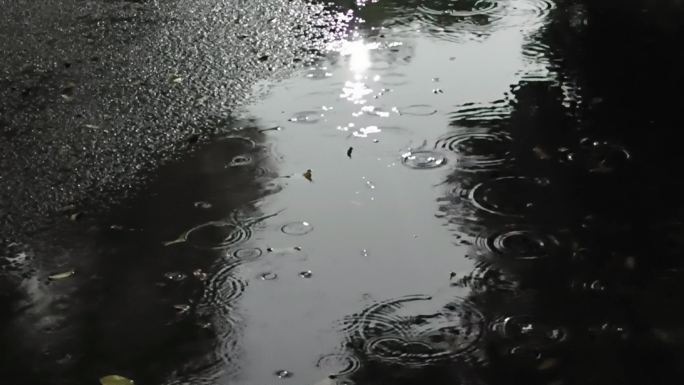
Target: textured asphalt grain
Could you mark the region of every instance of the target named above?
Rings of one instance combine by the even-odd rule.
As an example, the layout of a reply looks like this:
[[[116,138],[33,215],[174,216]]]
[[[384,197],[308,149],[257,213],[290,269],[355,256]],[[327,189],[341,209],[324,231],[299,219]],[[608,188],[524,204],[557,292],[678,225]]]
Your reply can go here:
[[[6,241],[13,236],[40,229],[66,207],[79,209],[111,207],[152,176],[160,162],[173,157],[189,145],[229,126],[232,113],[254,95],[254,85],[260,80],[276,78],[315,59],[334,36],[344,33],[345,21],[331,7],[294,0],[236,1],[219,0],[123,1],[97,0],[0,0],[0,167],[0,233]]]

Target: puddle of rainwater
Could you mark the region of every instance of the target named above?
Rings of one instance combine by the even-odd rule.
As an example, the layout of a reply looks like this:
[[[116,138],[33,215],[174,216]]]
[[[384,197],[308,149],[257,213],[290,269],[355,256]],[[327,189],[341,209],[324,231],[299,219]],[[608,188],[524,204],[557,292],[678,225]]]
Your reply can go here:
[[[626,370],[616,354],[629,348],[632,360],[644,359],[647,345],[666,356],[684,340],[679,326],[644,300],[637,289],[650,290],[647,298],[676,290],[680,270],[651,262],[652,281],[637,278],[652,238],[625,240],[635,233],[619,205],[595,215],[591,199],[596,189],[612,192],[635,184],[626,182],[636,157],[628,142],[566,128],[563,123],[584,124],[571,109],[581,92],[562,74],[542,33],[561,11],[545,0],[479,1],[357,2],[354,9],[362,19],[347,37],[330,46],[325,57],[293,77],[271,86],[266,98],[241,110],[219,136],[181,160],[162,168],[148,190],[116,213],[93,221],[94,260],[74,269],[74,276],[62,282],[41,281],[22,289],[44,307],[9,319],[10,329],[26,334],[21,322],[40,320],[49,327],[41,346],[50,362],[41,372],[66,372],[69,378],[98,378],[114,370],[141,383],[185,384],[332,383],[342,384],[415,383],[558,384],[573,383],[575,373],[612,384]],[[652,235],[669,234],[660,244],[671,256],[682,249],[683,225],[675,221],[645,232]],[[19,276],[29,253],[14,245],[1,268]],[[69,328],[45,318],[53,308],[76,325]],[[53,298],[50,290],[74,295],[75,310]],[[615,360],[596,370],[598,356]],[[78,330],[89,330],[92,336],[76,338]],[[563,91],[551,98],[546,92],[555,87]],[[563,105],[560,112],[545,105]]]

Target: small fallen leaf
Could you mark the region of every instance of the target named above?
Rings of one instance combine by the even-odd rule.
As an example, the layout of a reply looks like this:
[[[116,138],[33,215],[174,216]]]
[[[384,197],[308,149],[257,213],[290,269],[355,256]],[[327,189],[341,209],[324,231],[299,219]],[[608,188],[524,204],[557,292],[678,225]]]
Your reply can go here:
[[[171,83],[180,84],[183,80],[183,78],[179,76],[174,76],[170,78]]]
[[[49,276],[48,277],[49,280],[59,280],[71,277],[72,276],[75,274],[75,269],[74,271],[73,269],[68,271],[60,273],[56,273]]]
[[[134,381],[125,377],[117,375],[110,375],[102,377],[101,376],[100,381],[101,385],[134,385]]]
[[[347,151],[347,155],[350,159],[352,156],[353,147],[349,147],[349,149]]]
[[[73,221],[78,221],[83,215],[84,214],[80,212],[76,212],[76,213],[71,214],[69,218]]]
[[[308,181],[312,182],[312,171],[313,170],[309,169],[304,173],[302,174]]]
[[[451,272],[450,275],[450,280],[451,280],[457,276],[457,273],[453,272]]]
[[[100,127],[98,125],[88,124],[84,124],[84,127],[91,129],[99,129]]]

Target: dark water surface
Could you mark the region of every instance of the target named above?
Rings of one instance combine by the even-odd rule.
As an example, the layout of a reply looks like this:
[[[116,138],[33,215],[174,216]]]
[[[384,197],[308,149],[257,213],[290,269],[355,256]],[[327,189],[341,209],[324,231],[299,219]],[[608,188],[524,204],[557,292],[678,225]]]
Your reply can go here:
[[[77,208],[65,210],[70,217],[19,242],[5,240],[2,257],[0,382],[10,384],[96,384],[101,376],[119,374],[145,384],[478,384],[613,385],[679,383],[684,373],[684,266],[684,189],[680,169],[684,161],[677,134],[682,128],[684,7],[678,2],[601,2],[526,0],[439,0],[413,1],[343,2],[330,7],[348,26],[347,33],[327,46],[324,58],[304,63],[306,68],[278,83],[259,83],[266,96],[221,122],[209,142],[190,146],[187,154],[155,171],[153,181],[115,208],[79,217]]]

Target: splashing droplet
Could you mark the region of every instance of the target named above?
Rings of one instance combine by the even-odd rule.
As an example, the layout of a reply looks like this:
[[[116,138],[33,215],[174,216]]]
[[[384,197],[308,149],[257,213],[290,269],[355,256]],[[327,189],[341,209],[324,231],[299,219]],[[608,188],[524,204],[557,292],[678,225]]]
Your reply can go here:
[[[313,276],[313,272],[309,270],[305,271],[303,271],[299,273],[299,276],[303,278],[311,278]]]
[[[293,373],[287,370],[281,369],[282,370],[278,370],[274,373],[278,378],[282,379],[291,378],[293,375]]]
[[[440,167],[446,164],[446,158],[438,152],[430,151],[418,151],[414,152],[407,152],[402,155],[402,163],[409,168],[418,169],[431,169]]]

